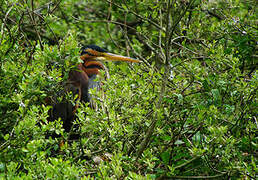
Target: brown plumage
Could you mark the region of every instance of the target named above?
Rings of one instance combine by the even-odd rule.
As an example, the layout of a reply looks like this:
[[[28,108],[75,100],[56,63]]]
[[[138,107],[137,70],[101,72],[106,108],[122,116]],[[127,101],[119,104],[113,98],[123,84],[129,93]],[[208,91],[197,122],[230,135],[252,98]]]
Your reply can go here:
[[[78,100],[81,102],[90,103],[91,108],[91,97],[89,93],[89,89],[98,87],[100,86],[99,82],[95,82],[94,80],[100,72],[100,70],[106,70],[105,66],[100,62],[104,60],[119,61],[136,62],[140,62],[140,61],[132,58],[118,55],[109,53],[105,50],[95,45],[90,45],[85,47],[81,54],[80,58],[84,61],[77,66],[77,70],[70,71],[66,91],[72,91],[74,95],[78,93]],[[78,104],[74,106],[68,102],[62,102],[60,103],[54,104],[52,109],[49,113],[49,120],[52,121],[61,118],[63,122],[63,127],[68,133],[71,129],[73,122],[75,118],[75,114]]]

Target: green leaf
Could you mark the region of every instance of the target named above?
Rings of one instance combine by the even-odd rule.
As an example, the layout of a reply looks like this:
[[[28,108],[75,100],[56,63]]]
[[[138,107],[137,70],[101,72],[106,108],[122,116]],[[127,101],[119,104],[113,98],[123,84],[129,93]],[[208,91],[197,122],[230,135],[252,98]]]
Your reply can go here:
[[[178,145],[184,144],[185,143],[181,140],[175,140],[177,141],[173,144]]]
[[[170,156],[170,152],[168,151],[164,151],[166,152],[161,153],[161,158],[164,163],[167,164],[169,163]]]

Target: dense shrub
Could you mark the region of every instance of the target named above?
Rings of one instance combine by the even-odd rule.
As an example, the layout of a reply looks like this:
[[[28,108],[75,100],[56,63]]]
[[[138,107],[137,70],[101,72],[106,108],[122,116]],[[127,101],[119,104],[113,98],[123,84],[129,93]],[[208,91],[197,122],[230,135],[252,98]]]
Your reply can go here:
[[[153,179],[157,178],[164,179],[170,178],[179,179],[192,178],[207,179],[211,178],[224,179],[255,179],[257,175],[257,138],[255,133],[257,129],[256,106],[257,72],[256,68],[257,30],[255,26],[255,1],[172,1],[99,1],[32,1],[1,1],[0,57],[1,62],[0,79],[0,177],[8,179],[46,179],[77,179],[81,178],[90,179]],[[135,57],[141,60],[140,64],[108,63],[110,79],[99,78],[103,83],[102,91],[91,90],[97,109],[90,109],[86,103],[80,103],[72,131],[65,132],[60,119],[53,122],[47,121],[49,111],[52,107],[46,100],[76,102],[76,97],[63,89],[70,70],[75,68],[81,61],[79,57],[81,47],[87,44],[96,44],[112,52]],[[78,134],[80,139],[71,139],[71,134]]]

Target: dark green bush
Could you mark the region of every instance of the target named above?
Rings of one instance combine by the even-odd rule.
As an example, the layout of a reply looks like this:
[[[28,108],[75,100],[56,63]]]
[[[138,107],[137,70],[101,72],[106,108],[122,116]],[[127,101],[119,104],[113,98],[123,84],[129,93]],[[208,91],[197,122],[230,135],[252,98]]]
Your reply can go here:
[[[257,99],[257,71],[256,54],[257,28],[255,28],[255,1],[172,1],[97,1],[35,1],[1,1],[0,59],[1,63],[0,80],[0,177],[6,179],[140,179],[184,179],[189,178],[210,179],[255,179],[257,175],[257,136]],[[91,90],[97,109],[88,108],[88,104],[80,103],[76,113],[76,118],[71,132],[65,132],[60,119],[52,123],[47,120],[52,102],[67,101],[76,103],[76,96],[64,90],[69,71],[76,68],[81,61],[79,57],[81,47],[87,44],[96,44],[114,53],[133,56],[141,60],[140,64],[131,64],[116,62],[104,63],[109,68],[110,78],[105,80],[104,73],[97,79],[103,82],[102,91]],[[73,133],[80,137],[74,140],[70,138]],[[97,163],[99,158],[106,159]]]

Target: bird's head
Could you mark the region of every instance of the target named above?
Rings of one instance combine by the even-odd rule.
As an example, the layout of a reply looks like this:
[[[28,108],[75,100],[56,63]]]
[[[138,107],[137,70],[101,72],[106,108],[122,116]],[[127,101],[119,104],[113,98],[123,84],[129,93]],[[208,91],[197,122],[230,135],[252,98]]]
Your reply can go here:
[[[80,59],[81,58],[84,62],[87,61],[121,61],[132,62],[136,63],[140,62],[139,60],[129,57],[118,55],[110,53],[104,49],[100,48],[99,46],[93,45],[89,45],[85,47],[81,53]]]

